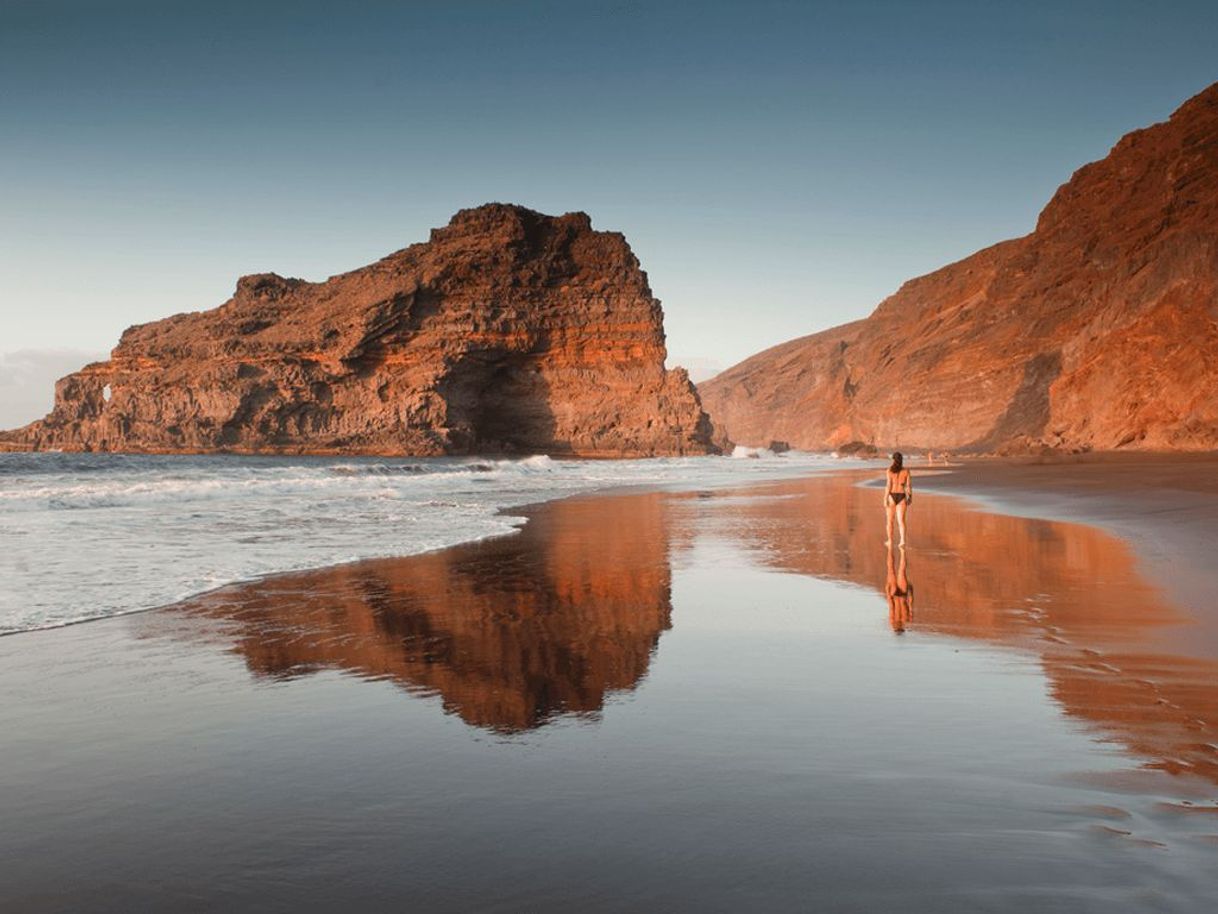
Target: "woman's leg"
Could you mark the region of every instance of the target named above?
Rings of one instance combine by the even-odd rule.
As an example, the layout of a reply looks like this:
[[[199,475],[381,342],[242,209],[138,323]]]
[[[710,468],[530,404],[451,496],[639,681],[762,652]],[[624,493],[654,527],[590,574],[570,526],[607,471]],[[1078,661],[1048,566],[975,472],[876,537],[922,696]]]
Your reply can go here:
[[[899,545],[904,546],[906,542],[906,520],[907,504],[903,500],[896,508],[897,523],[899,530]],[[889,534],[889,539],[891,539],[891,517],[890,515]]]
[[[890,500],[885,502],[886,518],[886,544],[891,545],[892,541],[894,516],[896,509],[893,503]]]

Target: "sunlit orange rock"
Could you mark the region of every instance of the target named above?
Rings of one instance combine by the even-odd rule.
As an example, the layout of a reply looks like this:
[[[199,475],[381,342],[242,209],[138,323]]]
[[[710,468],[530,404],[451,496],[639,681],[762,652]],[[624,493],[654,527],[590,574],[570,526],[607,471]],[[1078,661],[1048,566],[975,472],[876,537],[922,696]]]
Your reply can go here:
[[[855,442],[885,446],[983,451],[1153,449],[1205,450],[1218,447],[1218,87],[1217,83],[1183,105],[1168,121],[1124,136],[1105,159],[1083,167],[1053,196],[1030,235],[998,244],[904,285],[867,319],[773,347],[699,385],[703,400],[721,436],[756,446],[777,438],[806,449],[829,449]]]
[[[622,234],[594,231],[585,213],[551,217],[516,206],[492,204],[460,212],[429,240],[318,284],[266,274],[241,277],[233,298],[214,310],[179,315],[127,330],[109,360],[87,366],[57,383],[55,409],[44,419],[0,438],[9,447],[158,452],[227,450],[237,452],[441,454],[514,451],[595,456],[669,455],[710,452],[710,426],[684,370],[666,371],[662,310]]]

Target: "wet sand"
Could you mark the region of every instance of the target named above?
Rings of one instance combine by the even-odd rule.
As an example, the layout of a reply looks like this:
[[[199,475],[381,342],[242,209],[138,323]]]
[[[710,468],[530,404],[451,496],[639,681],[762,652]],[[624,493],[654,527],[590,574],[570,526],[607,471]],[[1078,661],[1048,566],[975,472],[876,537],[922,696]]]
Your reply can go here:
[[[0,861],[0,910],[387,910],[1198,911],[1218,895],[1218,651],[1195,635],[1207,627],[1156,566],[1154,521],[1130,539],[1112,533],[1136,511],[1098,525],[1004,514],[929,491],[940,485],[1062,517],[1068,502],[1008,465],[986,464],[937,480],[919,479],[907,552],[885,549],[878,493],[850,474],[732,490],[577,498],[533,508],[521,534],[407,559],[367,562],[229,587],[159,611],[65,629],[0,638]],[[1147,483],[1144,515],[1175,503]],[[1193,569],[1197,587],[1218,577],[1207,562]]]
[[[917,468],[919,488],[964,495],[1002,513],[1094,524],[1113,533],[1133,547],[1141,571],[1165,591],[1173,602],[1183,607],[1195,623],[1177,649],[1196,647],[1203,656],[1218,655],[1218,576],[1213,557],[1218,535],[1218,454],[1147,455],[1104,454],[968,462],[945,473]]]

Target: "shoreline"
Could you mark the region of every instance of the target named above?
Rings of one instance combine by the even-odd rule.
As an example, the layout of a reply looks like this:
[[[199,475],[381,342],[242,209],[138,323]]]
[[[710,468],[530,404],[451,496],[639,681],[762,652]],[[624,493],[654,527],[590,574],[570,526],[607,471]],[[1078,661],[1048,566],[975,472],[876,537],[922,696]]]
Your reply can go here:
[[[1210,595],[1218,592],[1218,570],[1209,574],[1205,536],[1218,537],[1218,454],[1150,454],[1137,453],[1016,458],[982,458],[941,466],[913,466],[916,490],[960,498],[995,514],[1084,524],[1107,531],[1127,543],[1148,575],[1218,644],[1218,613],[1204,613]],[[160,611],[222,591],[292,576],[440,553],[470,545],[518,536],[536,509],[573,499],[610,498],[649,493],[694,493],[700,490],[755,489],[821,476],[856,477],[858,485],[873,486],[883,472],[882,462],[874,467],[828,467],[787,477],[692,484],[678,481],[612,484],[604,488],[563,493],[552,499],[526,501],[497,509],[494,517],[522,517],[524,521],[512,530],[412,553],[356,558],[349,561],[272,572],[230,580],[165,603],[33,628],[0,632],[0,639],[51,631]],[[911,549],[917,549],[917,511],[911,513]]]
[[[166,602],[23,629],[0,630],[0,639],[68,628],[160,611],[231,588],[254,585],[273,579],[359,565],[363,563],[406,559],[518,535],[528,519],[524,514],[541,506],[578,498],[609,498],[640,493],[693,492],[703,489],[748,488],[828,474],[857,471],[857,468],[826,466],[822,468],[792,469],[771,477],[756,479],[727,479],[711,481],[676,480],[647,482],[611,482],[598,488],[561,492],[553,497],[539,500],[535,498],[497,508],[489,515],[496,518],[512,518],[523,521],[511,529],[437,546],[419,551],[357,557],[348,560],[272,571],[233,579],[182,595]],[[596,458],[554,457],[539,454],[519,457],[497,457],[482,455],[475,457],[424,457],[404,456],[399,459],[472,461],[478,460],[520,462],[542,457],[558,461],[585,461],[594,464],[609,462]],[[200,455],[182,454],[180,456],[198,456],[268,458],[315,457],[321,460],[342,456],[357,458],[385,458],[386,455],[266,454],[213,453]],[[178,456],[174,454],[115,453],[100,456]],[[696,456],[722,460],[746,459],[720,454]],[[812,458],[828,458],[826,454],[805,454]],[[641,461],[666,458],[637,458]],[[88,454],[94,452],[62,452]]]
[[[915,489],[956,496],[976,503],[983,509],[1014,516],[1086,524],[1113,534],[1130,546],[1142,570],[1170,599],[1191,616],[1209,646],[1218,645],[1218,611],[1213,610],[1213,597],[1218,591],[1218,567],[1213,566],[1211,542],[1218,541],[1218,454],[1158,454],[1153,456],[1131,455],[1072,455],[1060,458],[1006,458],[971,461],[948,467],[915,467]]]
[[[1177,614],[1143,575],[1129,543],[1093,526],[999,515],[958,494],[934,491],[914,509],[908,555],[883,547],[878,493],[859,484],[882,474],[874,467],[715,487],[622,486],[513,508],[530,518],[518,532],[400,558],[374,559],[232,584],[166,607],[0,645],[0,744],[4,855],[16,874],[0,898],[30,911],[73,910],[100,897],[99,911],[147,908],[262,910],[276,897],[284,910],[413,905],[446,911],[503,905],[505,884],[524,910],[619,910],[677,897],[693,908],[800,910],[810,898],[847,898],[859,910],[990,908],[1137,912],[1141,896],[1113,905],[1111,893],[1152,885],[1181,914],[1214,887],[1209,868],[1218,773],[1212,691],[1218,652],[1203,662],[1149,648]],[[853,877],[883,867],[891,895]],[[215,882],[198,882],[199,859],[218,862]]]

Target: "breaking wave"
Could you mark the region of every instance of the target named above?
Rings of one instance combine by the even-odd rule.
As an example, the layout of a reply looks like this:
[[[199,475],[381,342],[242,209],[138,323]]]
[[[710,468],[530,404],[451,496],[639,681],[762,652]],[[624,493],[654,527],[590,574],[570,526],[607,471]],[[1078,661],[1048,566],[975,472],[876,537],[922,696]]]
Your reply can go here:
[[[756,459],[674,458],[622,461],[578,461],[532,456],[515,459],[266,457],[0,453],[0,634],[57,626],[156,607],[232,581],[368,558],[413,554],[511,532],[524,522],[503,509],[614,486],[649,484],[682,488],[748,483],[752,480],[798,475],[841,463],[815,454],[758,455]]]

